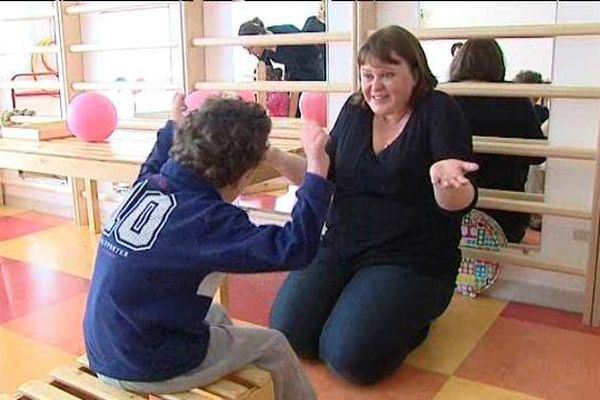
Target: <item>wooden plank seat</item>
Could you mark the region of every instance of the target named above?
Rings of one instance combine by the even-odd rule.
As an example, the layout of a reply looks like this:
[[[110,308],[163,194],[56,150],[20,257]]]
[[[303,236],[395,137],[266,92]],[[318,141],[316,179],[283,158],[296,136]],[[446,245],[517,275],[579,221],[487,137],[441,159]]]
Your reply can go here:
[[[153,399],[172,400],[235,400],[239,399],[250,400],[274,400],[273,384],[270,373],[253,366],[246,367],[205,387],[195,389],[185,392],[170,394],[155,394],[147,395],[130,392],[106,384],[100,381],[89,368],[86,356],[81,356],[75,366],[62,366],[53,370],[48,378],[44,380],[35,380],[25,383],[18,388],[18,393],[13,396],[5,395],[0,400],[143,400]]]
[[[43,141],[34,141],[0,138],[0,168],[66,176],[70,178],[73,192],[73,204],[76,222],[80,225],[89,225],[92,232],[97,233],[101,231],[97,187],[97,181],[118,182],[132,182],[138,175],[140,166],[154,145],[156,135],[147,131],[116,130],[105,143],[86,143],[73,137]],[[270,140],[272,145],[290,152],[301,153],[301,142],[295,137],[281,137],[274,131],[274,135]],[[259,183],[280,175],[273,169],[262,163],[254,175],[252,183]]]

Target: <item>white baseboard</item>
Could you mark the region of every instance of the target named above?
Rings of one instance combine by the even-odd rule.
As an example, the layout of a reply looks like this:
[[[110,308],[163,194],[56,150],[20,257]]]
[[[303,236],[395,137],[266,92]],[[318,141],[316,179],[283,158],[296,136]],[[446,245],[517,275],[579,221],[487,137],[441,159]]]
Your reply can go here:
[[[499,278],[490,289],[484,292],[486,296],[499,299],[557,309],[573,312],[583,312],[584,293],[581,291],[538,284],[530,282],[518,281]]]
[[[41,197],[20,196],[12,194],[5,194],[5,204],[18,208],[37,211],[41,213],[53,215],[69,219],[73,218],[73,211],[71,202],[69,197],[67,205],[62,202],[49,202]]]
[[[70,189],[54,187],[50,187],[26,181],[10,180],[4,181],[4,190],[5,204],[18,208],[27,209],[71,219],[74,218],[72,199]],[[119,199],[115,196],[107,196],[100,193],[100,207],[101,221],[107,221],[113,210],[117,207]]]

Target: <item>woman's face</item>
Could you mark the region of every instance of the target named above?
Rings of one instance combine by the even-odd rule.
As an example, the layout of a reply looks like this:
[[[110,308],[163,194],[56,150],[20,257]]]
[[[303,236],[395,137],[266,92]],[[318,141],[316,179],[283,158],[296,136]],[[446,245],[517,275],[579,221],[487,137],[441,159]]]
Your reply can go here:
[[[397,60],[398,64],[391,64],[383,62],[377,58],[373,57],[369,57],[364,65],[360,66],[361,89],[364,97],[374,114],[383,116],[397,113],[404,110],[408,105],[416,83],[415,79],[408,64],[404,58],[394,55],[393,59]]]

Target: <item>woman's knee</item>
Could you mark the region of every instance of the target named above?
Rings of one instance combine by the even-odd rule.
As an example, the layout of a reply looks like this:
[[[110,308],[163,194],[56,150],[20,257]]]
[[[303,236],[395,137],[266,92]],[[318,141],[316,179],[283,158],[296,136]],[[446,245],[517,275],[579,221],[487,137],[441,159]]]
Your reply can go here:
[[[366,348],[351,350],[333,344],[331,345],[321,345],[320,357],[335,374],[355,384],[362,385],[368,385],[376,383],[393,373],[402,363],[406,354],[373,354],[372,349]]]
[[[273,318],[272,315],[270,322],[270,328],[281,332],[289,344],[294,350],[297,355],[302,358],[316,359],[318,356],[318,338],[313,337],[314,335],[309,334],[307,330],[297,329],[296,324],[292,323],[288,320],[284,318]]]

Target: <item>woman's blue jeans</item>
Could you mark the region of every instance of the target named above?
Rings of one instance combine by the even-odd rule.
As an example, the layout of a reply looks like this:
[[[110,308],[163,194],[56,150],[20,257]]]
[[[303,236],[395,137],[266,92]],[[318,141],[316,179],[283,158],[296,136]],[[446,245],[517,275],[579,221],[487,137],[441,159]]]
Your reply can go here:
[[[419,273],[413,268],[401,265],[381,265],[365,267],[355,270],[341,262],[329,248],[321,248],[315,259],[306,270],[291,272],[278,294],[271,311],[271,327],[282,331],[300,357],[321,359],[338,375],[352,382],[360,384],[371,384],[393,373],[402,363],[409,352],[415,348],[426,338],[431,322],[443,313],[451,300],[454,288],[452,284],[436,278]]]

